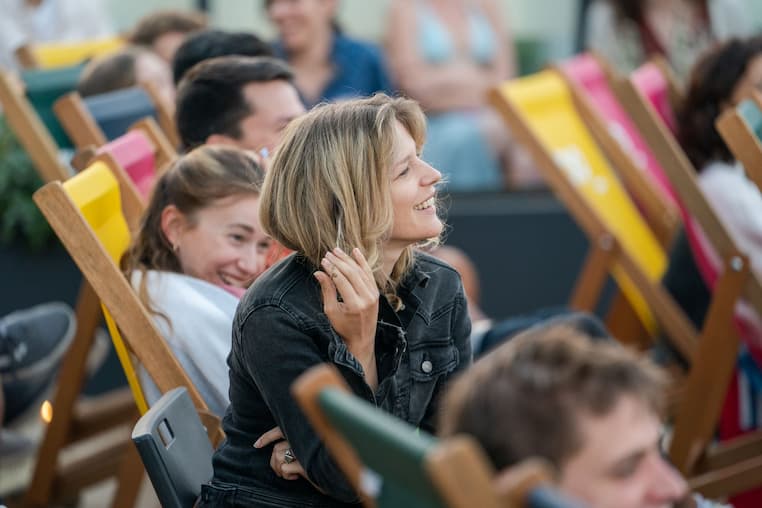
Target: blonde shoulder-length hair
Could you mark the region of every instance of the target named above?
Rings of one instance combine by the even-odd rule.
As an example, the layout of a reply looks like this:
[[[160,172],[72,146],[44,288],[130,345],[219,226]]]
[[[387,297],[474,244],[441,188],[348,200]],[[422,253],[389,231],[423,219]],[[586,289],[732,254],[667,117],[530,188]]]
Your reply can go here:
[[[412,136],[420,152],[425,136],[425,118],[418,104],[411,100],[378,94],[371,98],[321,105],[291,123],[267,171],[260,201],[260,219],[265,230],[276,240],[288,248],[299,252],[317,268],[328,251],[338,246],[346,252],[358,246],[371,266],[379,289],[397,306],[396,290],[399,283],[412,266],[413,260],[412,246],[404,250],[389,276],[383,269],[383,246],[393,227],[393,211],[390,193],[391,166],[395,144],[395,121],[399,121]]]

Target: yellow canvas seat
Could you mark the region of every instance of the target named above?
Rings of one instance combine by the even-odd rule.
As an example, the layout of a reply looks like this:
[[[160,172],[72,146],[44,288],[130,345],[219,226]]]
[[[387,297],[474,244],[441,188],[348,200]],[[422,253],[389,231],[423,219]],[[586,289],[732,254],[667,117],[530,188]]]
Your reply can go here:
[[[122,211],[121,199],[117,180],[105,163],[98,161],[91,166],[89,171],[80,173],[77,178],[72,178],[64,182],[63,186],[72,201],[79,210],[114,263],[118,264],[121,257],[130,244],[130,233]],[[148,407],[136,374],[123,340],[106,307],[102,305],[104,314],[111,337],[141,415],[145,413]]]
[[[593,250],[576,289],[572,304],[590,311],[596,303],[606,272],[610,272],[647,330],[654,335],[661,328],[684,356],[691,358],[697,332],[658,283],[666,268],[667,257],[662,247],[621,184],[576,109],[571,92],[562,77],[555,70],[547,70],[525,78],[507,82],[493,92],[492,101],[504,115],[512,131],[529,148],[548,181],[590,239]]]
[[[135,372],[130,353],[136,357],[162,393],[178,386],[185,386],[215,442],[220,437],[219,419],[210,413],[205,403],[155,326],[151,317],[118,267],[118,262],[130,242],[129,228],[122,211],[120,184],[105,162],[98,160],[63,184],[56,182],[49,183],[34,194],[34,199],[61,241],[101,300],[109,329],[116,349],[141,414],[147,410],[147,404]]]
[[[80,63],[94,57],[111,53],[121,48],[125,45],[125,41],[120,37],[107,37],[76,42],[67,42],[45,43],[36,44],[31,47],[31,51],[36,61],[39,68],[48,68],[63,67]]]

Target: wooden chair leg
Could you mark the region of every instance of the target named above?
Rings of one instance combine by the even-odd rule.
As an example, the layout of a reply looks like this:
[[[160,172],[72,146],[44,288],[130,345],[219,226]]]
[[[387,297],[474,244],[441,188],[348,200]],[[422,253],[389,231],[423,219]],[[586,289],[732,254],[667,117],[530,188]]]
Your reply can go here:
[[[685,390],[675,418],[674,434],[669,453],[674,465],[688,478],[702,457],[715,431],[730,380],[735,369],[739,345],[739,338],[733,322],[735,304],[742,294],[750,269],[748,260],[740,255],[727,258],[722,274],[713,291],[715,297],[711,304],[700,339],[685,385]]]
[[[573,290],[569,306],[575,310],[593,312],[600,298],[601,293],[609,276],[609,271],[618,251],[618,246],[614,238],[607,234],[601,234],[591,245]]]
[[[142,482],[145,472],[143,464],[135,446],[130,441],[126,448],[119,469],[118,478],[118,486],[112,504],[112,508],[133,508],[136,504]]]
[[[94,340],[94,334],[99,322],[101,314],[99,300],[91,286],[83,280],[76,305],[77,329],[72,343],[63,360],[59,371],[56,391],[53,401],[53,418],[49,424],[38,452],[34,473],[23,502],[25,507],[49,507],[52,490],[55,479],[59,452],[67,444],[71,423],[74,416],[74,406],[83,386],[86,372],[86,362]]]
[[[617,290],[610,304],[605,320],[606,326],[612,336],[622,343],[642,351],[646,349],[652,345],[652,340],[649,333],[636,313],[629,301],[621,291]]]

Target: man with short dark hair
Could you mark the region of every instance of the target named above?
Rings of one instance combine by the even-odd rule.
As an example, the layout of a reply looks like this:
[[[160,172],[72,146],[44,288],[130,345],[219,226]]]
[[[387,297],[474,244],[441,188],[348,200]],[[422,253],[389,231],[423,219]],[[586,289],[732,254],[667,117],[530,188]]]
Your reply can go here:
[[[198,63],[216,57],[237,55],[254,57],[259,56],[273,56],[273,51],[270,45],[251,32],[231,32],[215,29],[208,29],[189,35],[182,43],[174,54],[174,58],[171,62],[175,84],[178,84],[187,72]]]
[[[635,508],[686,506],[707,501],[690,498],[685,480],[663,457],[659,446],[667,380],[665,374],[655,365],[612,342],[595,342],[571,328],[555,326],[529,330],[497,348],[478,362],[452,385],[443,402],[440,425],[441,435],[468,434],[476,438],[497,468],[502,470],[530,457],[542,457],[557,467],[559,490],[593,508]]]
[[[265,156],[274,151],[282,136],[282,132],[290,121],[304,113],[305,109],[293,84],[293,74],[287,64],[274,58],[260,57],[227,56],[207,60],[196,65],[181,82],[177,91],[176,110],[176,124],[184,149],[189,150],[203,144],[225,144],[255,151]]]

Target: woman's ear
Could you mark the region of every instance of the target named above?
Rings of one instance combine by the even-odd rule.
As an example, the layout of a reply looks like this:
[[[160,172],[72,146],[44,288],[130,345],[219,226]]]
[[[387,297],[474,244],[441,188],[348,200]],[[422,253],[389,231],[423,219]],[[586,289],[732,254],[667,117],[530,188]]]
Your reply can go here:
[[[162,232],[169,243],[173,250],[177,250],[182,234],[187,228],[187,220],[184,214],[174,205],[168,205],[162,210],[160,223]]]

